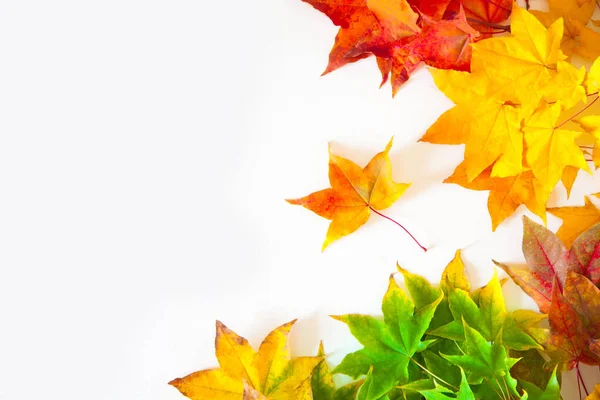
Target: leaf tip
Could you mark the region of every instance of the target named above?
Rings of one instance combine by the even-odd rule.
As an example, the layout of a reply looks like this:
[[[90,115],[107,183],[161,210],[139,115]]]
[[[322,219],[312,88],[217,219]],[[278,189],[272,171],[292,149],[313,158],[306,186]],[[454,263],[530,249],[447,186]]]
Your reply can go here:
[[[344,315],[330,315],[330,318],[341,322],[346,323],[346,316]]]
[[[168,385],[172,386],[178,389],[179,389],[180,385],[180,384],[182,380],[181,378],[177,378],[168,382]]]

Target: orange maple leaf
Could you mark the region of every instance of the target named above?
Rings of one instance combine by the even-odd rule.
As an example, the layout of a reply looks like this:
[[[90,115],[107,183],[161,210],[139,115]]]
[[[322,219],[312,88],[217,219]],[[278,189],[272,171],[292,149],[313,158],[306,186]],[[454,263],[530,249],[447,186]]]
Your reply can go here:
[[[468,24],[465,14],[462,9],[454,19],[437,21],[426,16],[422,18],[423,29],[419,34],[405,40],[406,43],[399,42],[391,48],[389,55],[383,54],[376,54],[384,59],[387,63],[378,62],[383,78],[382,84],[387,81],[390,71],[393,96],[399,89],[422,62],[430,66],[442,69],[452,69],[462,71],[469,71],[472,51],[471,46],[479,36],[479,32],[475,30]],[[353,55],[353,51],[348,54]]]
[[[330,53],[328,66],[323,74],[329,73],[349,63],[354,62],[371,55],[370,51],[377,47],[384,47],[395,41],[418,33],[420,29],[417,24],[418,14],[414,12],[406,0],[344,0],[340,1],[326,0],[303,0],[328,16],[336,26],[340,26],[334,45]],[[348,53],[358,47],[364,49],[351,56]]]
[[[361,168],[350,160],[329,153],[329,177],[331,188],[315,192],[303,198],[287,200],[290,204],[300,205],[331,221],[322,249],[323,251],[330,244],[344,236],[351,234],[368,221],[371,211],[390,220],[398,225],[407,232],[416,243],[425,251],[427,250],[401,225],[378,211],[388,208],[399,198],[411,184],[397,183],[392,180],[392,166],[388,155],[393,142],[393,138],[383,151],[374,156],[365,168]]]
[[[558,230],[557,235],[565,244],[569,249],[575,240],[581,234],[596,224],[600,222],[600,210],[586,197],[584,206],[576,206],[549,208],[548,211],[555,216],[563,220],[563,224]],[[593,195],[600,198],[600,193],[598,193]]]
[[[471,44],[481,35],[470,26],[465,13],[460,7],[440,20],[439,17],[444,13],[449,2],[409,2],[400,0],[303,0],[329,16],[333,23],[340,26],[334,45],[330,53],[328,66],[323,74],[329,73],[347,64],[375,55],[383,78],[382,85],[392,76],[392,94],[395,95],[401,85],[405,82],[421,63],[443,69],[451,69],[468,71],[471,57]],[[411,5],[421,13],[421,17],[412,9]],[[422,11],[418,7],[423,7],[427,12]]]

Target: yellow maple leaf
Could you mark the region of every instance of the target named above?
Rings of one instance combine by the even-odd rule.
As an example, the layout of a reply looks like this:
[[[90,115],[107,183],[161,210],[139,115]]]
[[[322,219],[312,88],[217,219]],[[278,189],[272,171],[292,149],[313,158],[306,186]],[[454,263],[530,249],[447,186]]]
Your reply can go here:
[[[556,64],[566,58],[560,49],[564,29],[562,20],[558,20],[547,28],[529,12],[519,7],[514,7],[511,19],[511,37],[502,37],[485,40],[473,45],[473,55],[471,69],[473,73],[480,73],[488,75],[488,86],[487,95],[507,101],[519,103],[526,108],[534,109],[542,96],[541,90],[557,71]]]
[[[561,129],[558,120],[561,113],[560,104],[546,104],[525,120],[523,129],[526,148],[526,161],[531,168],[534,175],[543,186],[550,192],[562,177],[565,167],[570,166],[590,171],[582,151],[574,140],[579,134],[579,132]]]
[[[589,95],[593,94],[597,94],[600,90],[600,57],[595,60],[595,61],[589,71],[586,79],[585,86]]]
[[[522,163],[524,138],[520,123],[537,108],[541,99],[556,103],[563,107],[571,107],[587,98],[583,84],[586,69],[578,69],[563,61],[565,57],[559,48],[562,35],[562,22],[558,21],[547,29],[531,14],[519,7],[514,7],[511,25],[512,37],[486,39],[474,45],[471,72],[431,70],[436,85],[457,105],[442,115],[420,140],[438,144],[465,144],[465,167],[468,180],[473,180],[492,164],[491,177],[506,177],[518,175],[525,170]]]
[[[559,229],[557,233],[558,237],[562,240],[566,247],[570,248],[572,244],[579,235],[598,223],[600,223],[600,211],[587,197],[585,200],[585,205],[580,207],[565,207],[549,208],[548,210],[550,213],[563,220],[563,224]],[[600,198],[600,193],[598,193],[593,195]]]
[[[594,59],[600,55],[600,34],[586,27],[586,26],[594,12],[596,6],[595,2],[581,2],[577,0],[549,0],[549,12],[531,11],[545,26],[549,26],[559,19],[564,19],[565,31],[562,41],[562,49],[566,55],[570,56],[574,54],[590,59]]]
[[[520,109],[508,102],[487,96],[488,79],[481,74],[439,70],[432,70],[431,72],[438,87],[455,102],[456,106],[444,113],[428,130],[420,140],[426,142],[440,144],[466,144],[464,165],[468,179],[472,180],[494,163],[492,175],[501,177],[514,175],[522,172],[523,137],[519,127],[522,117]]]
[[[587,24],[594,12],[596,5],[594,1],[588,1],[582,2],[578,0],[548,0],[549,11],[545,12],[534,10],[531,11],[532,14],[541,19],[543,23],[549,25],[560,18],[575,20],[585,24]]]
[[[511,21],[511,37],[496,37],[484,40],[474,45],[471,72],[431,70],[436,86],[455,103],[455,107],[442,114],[420,140],[437,144],[465,144],[464,161],[447,181],[474,190],[490,190],[488,204],[493,230],[522,204],[545,220],[545,203],[560,179],[569,194],[580,169],[589,170],[583,151],[575,141],[582,135],[575,120],[583,111],[590,112],[592,104],[587,104],[582,111],[574,111],[575,105],[587,103],[593,89],[600,87],[600,59],[587,74],[585,67],[578,69],[568,62],[560,47],[563,37],[563,19],[556,18],[545,26],[529,12],[514,6]],[[588,18],[586,4],[562,4],[553,0],[552,6],[576,20]]]
[[[331,188],[315,192],[300,199],[286,200],[291,204],[300,205],[327,219],[331,220],[322,249],[324,250],[328,245],[342,237],[350,234],[366,223],[370,216],[371,211],[381,215],[378,210],[386,209],[401,197],[410,184],[394,182],[392,178],[392,166],[388,155],[393,142],[391,139],[384,151],[379,153],[373,157],[366,167],[362,168],[353,162],[330,152],[329,165],[329,177]],[[409,234],[422,249],[427,250],[417,242],[409,232]]]
[[[217,320],[215,346],[220,368],[198,371],[184,377],[173,380],[169,384],[175,387],[185,396],[192,400],[264,400],[268,399],[281,400],[312,400],[312,393],[310,389],[310,380],[313,369],[321,362],[322,357],[299,357],[292,360],[288,346],[288,334],[295,321],[287,323],[275,329],[265,338],[257,352],[249,345],[248,341],[229,329]]]

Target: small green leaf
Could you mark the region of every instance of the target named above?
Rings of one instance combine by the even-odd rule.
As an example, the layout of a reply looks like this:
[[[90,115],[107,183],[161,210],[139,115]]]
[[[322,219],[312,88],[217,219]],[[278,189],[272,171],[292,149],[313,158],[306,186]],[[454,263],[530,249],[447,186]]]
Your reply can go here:
[[[476,330],[472,328],[463,319],[463,325],[465,333],[465,339],[461,346],[464,355],[441,355],[451,362],[457,364],[467,372],[470,384],[481,384],[486,379],[497,379],[509,374],[509,370],[516,361],[508,358],[506,349],[500,344],[496,342],[490,343]]]

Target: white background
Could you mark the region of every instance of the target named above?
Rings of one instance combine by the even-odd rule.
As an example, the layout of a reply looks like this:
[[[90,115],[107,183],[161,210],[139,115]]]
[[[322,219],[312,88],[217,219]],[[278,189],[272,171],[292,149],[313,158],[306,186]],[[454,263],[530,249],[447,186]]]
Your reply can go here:
[[[492,275],[492,258],[507,262],[521,262],[521,209],[493,234],[486,208],[487,194],[440,183],[462,159],[462,148],[415,143],[431,123],[451,105],[434,86],[426,69],[421,69],[392,101],[390,87],[378,90],[379,76],[374,60],[367,60],[320,79],[336,30],[327,18],[299,0],[214,2],[185,0],[23,1],[0,1],[0,399],[183,399],[167,382],[196,370],[215,366],[213,343],[215,319],[219,319],[256,345],[271,329],[294,318],[300,318],[290,337],[296,355],[314,355],[322,338],[333,362],[357,346],[342,324],[328,318],[329,313],[376,313],[396,262],[435,281],[457,248],[463,248],[469,274],[479,285]],[[327,144],[331,140],[333,151],[364,165],[392,136],[396,139],[391,155],[395,180],[414,184],[386,213],[404,224],[431,250],[424,255],[398,227],[374,215],[361,230],[320,252],[328,222],[302,208],[288,205],[284,200],[327,187]],[[569,204],[584,204],[582,195],[600,190],[600,178],[581,175]],[[511,283],[506,286],[510,308],[532,305]],[[550,205],[567,204],[562,186],[553,196]],[[550,215],[549,226],[555,230],[561,222]]]

